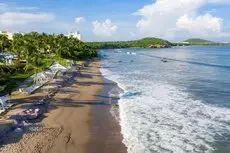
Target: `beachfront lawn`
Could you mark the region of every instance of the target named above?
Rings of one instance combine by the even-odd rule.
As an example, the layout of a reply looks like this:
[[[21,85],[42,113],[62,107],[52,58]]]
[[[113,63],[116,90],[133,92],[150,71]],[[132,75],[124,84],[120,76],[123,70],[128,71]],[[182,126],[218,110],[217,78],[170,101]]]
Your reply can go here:
[[[81,65],[85,62],[83,61],[77,61],[78,66],[79,65]]]
[[[46,58],[42,60],[41,63],[36,67],[38,67],[42,70],[44,70],[49,67],[53,64],[53,61],[51,59],[47,58]]]
[[[33,72],[18,72],[14,73],[14,74],[10,76],[10,80],[19,81],[23,82],[24,80],[33,74]]]
[[[11,81],[7,83],[3,91],[1,91],[1,94],[4,95],[9,93],[16,89],[17,89],[18,85],[16,82],[11,82]]]
[[[26,70],[25,67],[25,63],[24,66],[19,66],[21,64],[18,64],[18,67],[20,67],[21,68],[9,75],[5,75],[4,82],[5,83],[0,85],[3,87],[5,88],[0,88],[0,90],[1,94],[6,94],[13,91],[18,88],[18,86],[22,84],[27,78],[36,73],[43,71],[48,68],[56,61],[60,63],[62,65],[70,65],[74,62],[71,60],[64,59],[59,57],[58,59],[57,57],[53,60],[49,58],[41,59],[43,60],[39,61],[39,65],[35,66],[33,65],[29,65]],[[17,67],[17,66],[16,64],[15,67]],[[1,89],[2,89],[4,90],[1,91]]]
[[[1,94],[6,94],[13,91],[18,88],[18,86],[22,84],[25,80],[26,79],[32,75],[39,72],[44,70],[48,68],[54,62],[50,59],[47,59],[47,58],[40,61],[39,65],[36,66],[32,65],[28,66],[28,67],[26,70],[25,67],[26,65],[25,64],[21,64],[19,63],[14,66],[17,67],[17,70],[10,71],[11,73],[7,75],[1,76],[3,77],[2,80],[5,80],[1,82],[1,86],[5,88],[1,88],[2,91],[1,92],[0,90]],[[14,69],[14,67],[13,67],[8,69]]]
[[[25,65],[19,70],[12,74],[11,73],[10,79],[14,81],[22,81],[22,82],[27,78],[34,74],[35,73],[39,73],[37,72],[42,71],[46,69],[53,64],[53,61],[49,59],[43,59],[38,66],[30,65],[28,69],[25,70]]]
[[[3,85],[0,86],[5,87],[0,89],[3,91],[0,91],[2,95],[3,94],[4,95],[8,93],[13,91],[18,88],[18,86],[24,82],[24,80],[33,74],[33,72],[17,71],[15,72],[9,76],[6,76],[6,78],[4,78],[5,81]]]
[[[55,61],[60,62],[58,63],[65,66],[73,64],[73,60],[70,60],[59,57],[54,57]]]

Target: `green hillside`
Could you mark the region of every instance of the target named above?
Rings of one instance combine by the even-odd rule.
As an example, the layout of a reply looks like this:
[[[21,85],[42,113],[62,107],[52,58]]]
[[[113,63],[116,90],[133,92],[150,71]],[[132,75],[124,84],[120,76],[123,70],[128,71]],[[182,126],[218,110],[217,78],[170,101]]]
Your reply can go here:
[[[104,49],[121,48],[148,48],[150,47],[155,48],[168,47],[172,45],[169,41],[157,38],[151,37],[147,37],[149,38],[144,38],[139,40],[127,41],[123,41],[99,42],[88,42],[87,45],[92,47],[96,49]]]
[[[171,46],[172,45],[169,41],[158,38],[150,37],[146,38],[145,38],[138,40],[134,41],[130,41],[130,45],[133,47],[149,47],[151,45],[167,45]]]
[[[218,42],[215,42],[207,40],[196,38],[191,38],[193,39],[188,39],[183,42],[187,42],[191,45],[209,45],[218,44]]]

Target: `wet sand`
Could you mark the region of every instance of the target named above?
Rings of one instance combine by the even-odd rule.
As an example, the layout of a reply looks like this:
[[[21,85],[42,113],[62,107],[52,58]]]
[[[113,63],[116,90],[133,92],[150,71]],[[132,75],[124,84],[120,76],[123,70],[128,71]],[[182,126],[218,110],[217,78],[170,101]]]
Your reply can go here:
[[[91,131],[90,136],[91,134],[90,139],[87,146],[86,152],[89,153],[126,153],[127,148],[125,146],[121,141],[123,140],[122,136],[120,132],[120,128],[119,121],[114,118],[110,112],[111,106],[106,104],[116,104],[118,99],[116,97],[112,98],[110,98],[108,92],[115,88],[118,89],[117,84],[114,83],[108,80],[103,78],[103,82],[104,90],[97,95],[97,99],[101,101],[105,102],[105,105],[99,105],[92,108],[90,122]]]

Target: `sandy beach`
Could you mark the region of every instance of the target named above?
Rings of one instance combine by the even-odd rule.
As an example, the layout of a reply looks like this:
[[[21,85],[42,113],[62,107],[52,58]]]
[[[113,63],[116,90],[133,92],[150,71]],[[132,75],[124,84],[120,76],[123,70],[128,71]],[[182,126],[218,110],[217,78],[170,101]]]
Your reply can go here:
[[[4,142],[1,152],[24,153],[77,153],[126,153],[126,148],[122,142],[122,137],[120,130],[119,122],[111,115],[110,111],[111,105],[109,105],[108,91],[116,84],[107,81],[101,76],[100,69],[100,61],[90,62],[89,67],[86,67],[81,70],[81,75],[74,78],[65,87],[61,88],[58,92],[52,99],[50,103],[47,107],[47,112],[43,115],[42,119],[35,123],[41,126],[40,130],[17,136],[14,141],[1,140],[1,142]],[[36,99],[40,93],[39,92],[34,95],[32,99]],[[24,97],[20,100],[26,100],[30,98]],[[10,111],[5,115],[9,116]],[[13,137],[12,135],[7,137]]]

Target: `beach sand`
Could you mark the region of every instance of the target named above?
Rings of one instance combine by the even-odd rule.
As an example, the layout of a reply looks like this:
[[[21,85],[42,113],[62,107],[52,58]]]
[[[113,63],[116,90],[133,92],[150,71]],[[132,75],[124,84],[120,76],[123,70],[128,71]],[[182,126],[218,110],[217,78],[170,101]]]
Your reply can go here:
[[[99,69],[100,65],[100,61],[90,62],[89,67],[85,67],[81,72],[81,75],[69,82],[69,84],[61,89],[55,96],[49,106],[48,111],[44,116],[44,118],[41,122],[42,130],[24,135],[15,143],[11,143],[10,145],[5,145],[3,152],[28,153],[101,153],[126,153],[126,148],[122,142],[122,137],[120,130],[119,122],[111,115],[110,110],[111,106],[109,104],[108,91],[115,86],[115,84],[107,81],[102,77]]]

